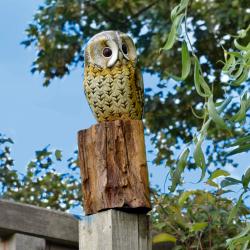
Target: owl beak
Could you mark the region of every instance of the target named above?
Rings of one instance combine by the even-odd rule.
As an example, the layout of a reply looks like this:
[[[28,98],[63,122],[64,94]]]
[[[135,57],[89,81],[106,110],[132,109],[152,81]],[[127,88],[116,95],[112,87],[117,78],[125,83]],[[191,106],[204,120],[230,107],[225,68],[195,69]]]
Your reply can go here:
[[[121,63],[123,58],[123,53],[119,50],[118,55],[118,59]]]

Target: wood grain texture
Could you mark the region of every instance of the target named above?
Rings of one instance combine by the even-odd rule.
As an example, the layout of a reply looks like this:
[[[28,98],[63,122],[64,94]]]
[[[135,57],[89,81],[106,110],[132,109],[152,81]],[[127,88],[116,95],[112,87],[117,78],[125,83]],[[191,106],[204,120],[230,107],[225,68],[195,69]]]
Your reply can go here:
[[[0,238],[0,250],[46,250],[46,243],[45,239],[35,237],[21,234],[15,234],[8,239],[2,240]]]
[[[79,226],[79,250],[147,250],[152,250],[151,242],[151,238],[149,232],[149,219],[147,215],[143,214],[134,214],[112,209],[90,216],[86,216],[80,223]]]
[[[82,178],[83,196],[84,209],[86,214],[93,214],[106,209],[115,208],[120,208],[127,211],[147,213],[151,208],[149,194],[148,172],[147,169],[145,148],[143,124],[141,120],[116,120],[118,121],[105,122],[95,125],[88,129],[79,131],[78,136],[79,160]]]
[[[23,204],[8,201],[4,200],[0,200],[0,238],[1,236],[5,237],[14,233],[20,233],[34,236],[43,238],[52,242],[57,242],[61,244],[72,246],[78,246],[78,221],[72,215],[61,212],[51,210]]]
[[[32,236],[23,234],[14,234],[9,237],[0,239],[0,250],[79,250],[79,248],[77,247],[64,246],[64,245],[52,243],[50,242],[45,240],[45,239]]]

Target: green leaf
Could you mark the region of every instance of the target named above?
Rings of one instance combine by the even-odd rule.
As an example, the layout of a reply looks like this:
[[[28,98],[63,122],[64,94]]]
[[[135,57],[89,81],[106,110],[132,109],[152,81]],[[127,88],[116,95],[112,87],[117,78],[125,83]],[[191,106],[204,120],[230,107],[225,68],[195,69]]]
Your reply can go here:
[[[47,157],[51,155],[51,154],[53,154],[46,149],[50,146],[49,145],[47,146],[42,150],[35,151],[36,157],[39,161],[40,161]]]
[[[193,232],[201,231],[205,229],[208,225],[208,223],[206,222],[198,222],[200,223],[195,223],[190,226],[190,231]]]
[[[176,5],[178,6],[175,6],[171,12],[171,16],[170,14],[171,18],[171,19],[173,22],[175,18],[178,14],[178,13],[180,6],[180,4]]]
[[[170,188],[170,192],[174,192],[178,184],[180,184],[181,180],[181,175],[183,172],[187,163],[187,159],[189,155],[190,151],[189,148],[185,148],[182,153],[181,153],[177,162],[177,166],[172,175],[172,184]]]
[[[250,49],[250,41],[247,46],[240,45],[237,40],[238,39],[234,39],[234,44],[236,48],[242,51],[246,51]]]
[[[198,119],[204,119],[205,115],[205,113],[204,111],[202,115],[198,115],[195,110],[194,110],[192,106],[190,107],[193,115]]]
[[[231,85],[235,86],[239,86],[248,79],[249,70],[246,66],[243,71],[239,78],[238,78],[235,80],[231,82]]]
[[[227,176],[231,175],[226,171],[221,169],[218,169],[213,172],[211,174],[206,183],[207,184],[214,187],[219,188],[219,185],[212,180],[221,176]]]
[[[225,110],[225,109],[231,101],[232,99],[232,97],[229,97],[224,101],[222,103],[218,108],[219,109],[217,109],[219,114]]]
[[[231,177],[226,177],[221,183],[221,187],[223,188],[228,186],[241,184],[241,181]]]
[[[243,94],[241,98],[240,104],[240,108],[239,110],[231,119],[236,122],[241,122],[245,120],[246,118],[246,114],[249,108],[250,97],[249,99],[247,92]]]
[[[166,225],[166,223],[165,222],[162,222],[154,224],[154,227],[160,230],[162,230]]]
[[[188,198],[192,195],[196,193],[196,191],[185,191],[187,192],[183,192],[180,197],[178,201],[178,202],[180,206],[181,207],[182,207]]]
[[[249,239],[245,241],[245,242],[242,246],[240,250],[247,250],[250,238],[249,236]]]
[[[60,150],[56,150],[55,152],[55,156],[58,161],[61,161],[62,159],[62,151]]]
[[[242,59],[243,57],[241,53],[242,52],[232,51],[225,51],[225,55],[232,55],[236,58],[238,58]]]
[[[153,240],[152,240],[154,244],[158,243],[167,242],[171,242],[175,243],[176,242],[176,238],[173,236],[169,234],[165,233],[160,233],[162,234],[159,234],[153,237]]]
[[[236,247],[238,247],[238,246],[243,244],[243,245],[240,250],[245,249],[247,249],[242,247],[246,246],[244,245],[250,241],[250,235],[243,237],[233,241],[234,242],[230,244],[229,247],[230,250],[233,249],[231,250],[240,249]]]
[[[171,12],[171,20],[173,21],[178,14],[179,14],[188,6],[189,0],[182,0],[181,3],[176,6]]]
[[[248,144],[241,145],[235,149],[231,151],[226,155],[229,156],[241,153],[246,152],[250,150],[250,143],[246,143]]]
[[[215,105],[213,101],[213,96],[211,95],[208,100],[208,112],[211,118],[215,123],[215,124],[224,129],[228,129],[227,126],[224,121],[220,116],[216,108],[215,109]]]
[[[241,122],[245,120],[246,119],[247,103],[245,101],[241,101],[240,108],[238,112],[231,118],[232,121],[237,122]]]
[[[182,72],[181,77],[176,76],[171,74],[169,74],[170,77],[177,81],[182,81],[186,79],[190,72],[191,66],[191,61],[187,45],[186,41],[183,41],[182,46]]]
[[[211,95],[211,91],[200,72],[200,68],[199,61],[197,57],[195,57],[195,61],[194,76],[194,81],[196,90],[199,95],[203,97],[209,97]]]
[[[239,145],[247,143],[250,143],[250,134],[247,134],[247,135],[240,137],[233,143],[228,145],[227,147],[239,146]]]
[[[190,56],[189,53],[187,45],[185,41],[182,44],[182,77],[181,75],[182,80],[186,79],[190,72],[191,64]]]
[[[206,184],[207,184],[214,187],[219,188],[219,185],[210,179],[209,178],[206,182]]]
[[[208,178],[211,180],[212,180],[221,176],[229,176],[230,174],[230,173],[226,171],[221,169],[218,169],[213,172],[212,173],[210,177]]]
[[[237,33],[239,33],[238,37],[241,38],[242,38],[246,37],[247,33],[250,28],[250,24],[246,29],[242,29]]]
[[[180,24],[181,23],[184,16],[184,14],[179,14],[181,15],[176,16],[173,22],[170,33],[169,33],[167,41],[163,48],[163,50],[168,50],[172,48],[176,39],[177,31]]]
[[[172,48],[174,44],[175,43],[177,30],[175,26],[173,25],[172,25],[170,33],[169,33],[167,41],[163,48],[163,50],[168,50]]]
[[[244,175],[242,177],[242,182],[244,189],[247,189],[250,181],[250,168],[248,168]]]
[[[185,9],[188,5],[189,4],[189,0],[181,0],[179,12],[178,10],[178,14],[179,13]]]
[[[36,167],[36,163],[33,161],[29,162],[29,163],[27,167],[28,169],[32,169],[32,168]]]
[[[236,216],[238,212],[240,206],[242,202],[242,198],[244,193],[242,193],[239,198],[236,204],[231,210],[229,214],[229,216],[227,222],[228,224],[232,222],[232,221]]]
[[[238,70],[234,73],[233,74],[234,70],[231,69],[228,73],[230,77],[236,79],[242,74],[244,67],[245,66],[241,63],[239,66]]]
[[[229,239],[226,241],[228,246],[231,247],[232,249],[235,249],[234,246],[238,245],[238,244],[240,244],[240,243],[244,243],[244,245],[242,247],[244,247],[244,245],[246,245],[246,243],[248,243],[248,239],[245,238],[246,235],[248,234],[250,230],[250,223],[247,223],[247,225],[246,228],[244,228],[244,230],[242,230],[242,232],[237,235],[237,236],[233,237],[233,238]],[[243,242],[242,242],[242,239],[243,239]],[[241,248],[241,249],[244,249],[244,248]],[[249,236],[247,236],[248,238]],[[246,250],[247,248],[245,248]],[[245,241],[245,244],[244,241]]]
[[[234,54],[230,54],[230,56],[228,60],[226,60],[224,67],[222,69],[223,72],[226,73],[228,72],[230,68],[233,68],[234,70],[236,63],[236,62]]]
[[[199,181],[203,180],[203,179],[205,176],[206,172],[206,168],[205,157],[201,146],[204,140],[204,136],[201,136],[199,140],[197,142],[195,138],[194,141],[196,145],[195,144],[195,149],[193,155],[195,162],[196,165],[200,168],[201,168],[202,172],[201,177]]]

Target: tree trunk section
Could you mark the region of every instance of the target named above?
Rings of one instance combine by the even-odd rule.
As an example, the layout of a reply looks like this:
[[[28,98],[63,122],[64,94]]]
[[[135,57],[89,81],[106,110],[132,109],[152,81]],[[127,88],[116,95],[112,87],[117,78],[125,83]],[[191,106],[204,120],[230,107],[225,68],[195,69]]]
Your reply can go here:
[[[143,123],[139,120],[116,120],[118,121],[104,122],[93,126],[88,129],[79,131],[78,136],[79,160],[82,180],[83,198],[84,210],[87,215],[96,213],[100,211],[112,208],[118,208],[124,210],[138,213],[139,212],[146,213],[151,209],[149,193],[149,186],[144,137]]]

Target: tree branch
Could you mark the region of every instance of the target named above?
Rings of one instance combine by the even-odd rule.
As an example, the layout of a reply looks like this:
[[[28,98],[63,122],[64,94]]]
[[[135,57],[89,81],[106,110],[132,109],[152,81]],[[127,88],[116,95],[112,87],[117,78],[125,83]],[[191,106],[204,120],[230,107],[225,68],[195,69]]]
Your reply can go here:
[[[112,16],[107,14],[98,7],[97,4],[95,4],[91,2],[88,2],[85,4],[93,8],[94,9],[100,14],[107,20],[112,23],[114,23],[125,24],[123,23],[127,21],[128,20],[124,21],[120,21],[116,19],[114,19],[111,17]]]
[[[147,6],[143,8],[136,13],[130,17],[131,20],[138,17],[139,16],[144,12],[151,8],[152,7],[160,1],[158,0],[157,0],[153,2]]]

